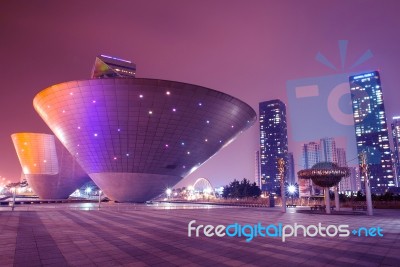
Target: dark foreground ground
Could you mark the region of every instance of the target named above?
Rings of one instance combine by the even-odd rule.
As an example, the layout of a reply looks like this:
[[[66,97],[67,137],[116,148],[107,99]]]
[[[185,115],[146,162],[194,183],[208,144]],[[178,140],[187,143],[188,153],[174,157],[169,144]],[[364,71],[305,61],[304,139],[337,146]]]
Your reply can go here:
[[[374,216],[358,215],[328,215],[297,212],[293,209],[288,209],[289,213],[283,214],[278,208],[217,207],[202,205],[158,204],[149,205],[119,204],[103,204],[102,209],[97,210],[97,204],[65,204],[18,206],[13,213],[7,206],[0,209],[0,266],[195,266],[400,266],[400,210],[376,210]],[[271,224],[293,225],[297,223],[305,226],[322,224],[322,226],[345,224],[349,230],[358,230],[362,227],[369,228],[380,227],[382,236],[371,230],[371,234],[376,236],[365,236],[365,230],[360,230],[362,237],[352,233],[347,237],[302,237],[288,237],[284,243],[280,237],[256,237],[246,243],[246,237],[205,237],[201,230],[200,237],[193,237],[196,233],[192,230],[192,237],[188,237],[188,222],[196,220],[193,226],[204,225],[256,224],[260,222],[265,226]]]

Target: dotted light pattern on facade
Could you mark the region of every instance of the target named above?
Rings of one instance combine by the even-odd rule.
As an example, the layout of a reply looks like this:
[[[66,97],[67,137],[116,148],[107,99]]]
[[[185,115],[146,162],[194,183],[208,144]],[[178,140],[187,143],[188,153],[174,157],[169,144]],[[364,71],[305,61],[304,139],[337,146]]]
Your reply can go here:
[[[104,192],[112,198],[121,201],[144,201],[158,195],[168,186],[172,186],[185,176],[192,172],[219,150],[230,143],[235,137],[254,123],[256,118],[255,111],[245,103],[227,94],[199,86],[171,81],[137,78],[109,78],[67,82],[52,86],[38,93],[34,100],[34,107],[51,129],[89,175]]]

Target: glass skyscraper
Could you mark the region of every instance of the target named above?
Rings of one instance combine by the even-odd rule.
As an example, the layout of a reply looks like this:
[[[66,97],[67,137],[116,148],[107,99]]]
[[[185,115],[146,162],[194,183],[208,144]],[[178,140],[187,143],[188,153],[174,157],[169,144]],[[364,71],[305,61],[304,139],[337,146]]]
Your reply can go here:
[[[294,158],[293,153],[289,152],[288,155],[287,171],[287,175],[286,180],[289,184],[295,184],[296,182],[295,169],[294,162]]]
[[[400,166],[400,116],[395,116],[397,117],[393,117],[393,120],[391,126],[393,140],[394,150],[394,157],[395,175],[395,182],[396,186],[399,186]]]
[[[322,138],[320,141],[320,152],[321,156],[320,160],[324,162],[332,162],[337,163],[337,154],[336,143],[334,138]]]
[[[261,178],[262,190],[269,192],[276,192],[280,186],[280,180],[277,159],[282,157],[285,161],[285,166],[288,167],[288,160],[287,156],[288,150],[287,125],[286,118],[286,105],[280,100],[272,100],[259,103],[260,135],[260,148]]]
[[[389,142],[388,130],[381,87],[379,71],[375,71],[349,77],[350,86],[356,137],[357,149],[358,154],[365,151],[367,155],[367,160],[369,167],[369,176],[371,189],[371,193],[382,194],[391,186],[395,186]]]

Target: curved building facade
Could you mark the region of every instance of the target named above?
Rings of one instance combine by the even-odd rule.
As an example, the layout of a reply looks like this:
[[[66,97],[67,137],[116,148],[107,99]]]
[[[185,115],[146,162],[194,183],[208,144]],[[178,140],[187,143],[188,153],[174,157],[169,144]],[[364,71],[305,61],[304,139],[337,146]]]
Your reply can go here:
[[[72,156],[58,140],[53,135],[36,133],[14,133],[11,137],[26,179],[33,190],[41,199],[65,199],[77,189],[90,180],[89,176],[87,175]]]
[[[153,79],[135,78],[108,78],[66,82],[52,86],[38,93],[34,99],[34,107],[42,118],[97,185],[112,199],[119,201],[145,201],[154,197],[163,192],[168,186],[172,186],[199,166],[230,142],[240,133],[251,126],[256,121],[256,113],[249,105],[227,94],[203,87],[179,82]]]

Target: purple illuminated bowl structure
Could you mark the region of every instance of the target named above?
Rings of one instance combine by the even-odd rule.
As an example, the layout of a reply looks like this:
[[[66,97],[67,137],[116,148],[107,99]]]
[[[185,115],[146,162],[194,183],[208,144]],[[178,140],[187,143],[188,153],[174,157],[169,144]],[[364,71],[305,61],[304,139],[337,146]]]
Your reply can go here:
[[[193,171],[222,148],[228,144],[240,133],[251,126],[256,121],[256,113],[249,105],[227,94],[200,86],[171,81],[137,78],[109,78],[66,82],[52,86],[38,93],[34,99],[34,108],[72,155],[74,155],[83,168],[108,197],[117,201],[142,202],[155,197]]]

